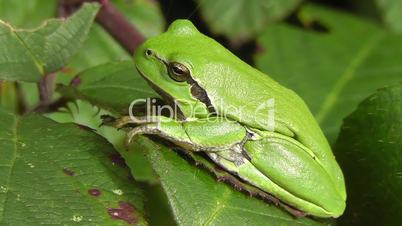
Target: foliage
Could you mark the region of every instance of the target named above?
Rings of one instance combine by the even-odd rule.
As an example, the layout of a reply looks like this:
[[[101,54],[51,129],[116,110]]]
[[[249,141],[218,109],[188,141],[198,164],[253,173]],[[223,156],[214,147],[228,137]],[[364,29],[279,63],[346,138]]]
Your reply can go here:
[[[97,12],[98,5],[85,5],[81,10],[67,20],[49,20],[41,26],[33,30],[24,30],[16,29],[4,22],[0,22],[0,32],[2,47],[1,51],[2,53],[0,60],[0,78],[5,80],[34,81],[39,81],[41,77],[58,70],[65,65],[72,55],[77,52],[80,45],[90,29],[91,23],[87,23],[93,20]]]
[[[401,167],[402,157],[402,84],[386,88],[382,88],[362,102],[354,112],[346,118],[340,134],[335,146],[335,152],[344,171],[346,179],[349,183],[348,192],[348,205],[347,210],[341,221],[346,224],[349,222],[354,225],[395,225],[402,221],[402,216],[399,214],[402,203],[398,200],[402,193]],[[385,204],[386,208],[377,208]]]
[[[142,192],[130,178],[126,165],[117,164],[117,154],[106,140],[82,126],[71,124],[60,124],[37,114],[30,114],[22,117],[0,109],[1,125],[1,143],[0,147],[2,152],[0,178],[1,223],[7,225],[35,225],[39,223],[46,224],[69,224],[76,222],[87,225],[105,224],[112,225],[124,225],[124,221],[129,222],[135,222],[141,225],[145,224],[142,214],[143,208],[143,197]],[[115,212],[126,211],[128,216],[121,217],[120,221],[113,220]]]
[[[0,225],[76,224],[87,225],[349,225],[398,225],[400,221],[401,197],[402,127],[402,46],[400,0],[370,0],[371,7],[364,1],[344,1],[332,8],[326,1],[310,3],[306,0],[268,1],[237,1],[219,0],[169,1],[123,0],[97,1],[105,5],[93,4],[78,5],[85,0],[29,0],[0,0]],[[129,146],[124,145],[125,131],[102,126],[101,115],[107,114],[117,117],[127,113],[131,101],[139,98],[158,97],[137,72],[125,45],[114,31],[105,29],[99,14],[94,24],[97,13],[105,8],[123,15],[141,39],[162,33],[165,24],[173,17],[190,17],[204,32],[220,41],[239,56],[287,87],[296,91],[307,103],[332,144],[334,152],[345,174],[348,197],[347,210],[340,219],[295,218],[282,208],[237,190],[229,184],[215,179],[225,173],[214,170],[213,165],[198,156],[185,154],[157,140],[141,137]],[[76,10],[74,14],[65,19],[54,19],[62,13]],[[130,35],[134,31],[122,30],[123,35]]]
[[[298,15],[305,28],[298,28],[282,23],[270,27],[258,38],[258,44],[261,49],[256,58],[256,66],[284,85],[293,89],[306,101],[328,138],[333,142],[336,138],[343,118],[352,112],[358,103],[381,87],[394,84],[401,80],[402,66],[398,63],[402,57],[402,45],[397,44],[402,40],[402,36],[389,33],[374,24],[351,15],[321,7],[309,5],[302,7]],[[312,29],[313,24],[320,24],[325,30],[319,31]]]
[[[299,4],[301,0],[284,0],[280,1],[270,0],[263,1],[255,0],[238,0],[235,5],[231,0],[216,1],[214,0],[198,0],[197,2],[200,8],[202,15],[208,23],[214,33],[223,34],[229,36],[234,41],[243,41],[252,37],[260,33],[271,23],[282,18],[287,15]]]

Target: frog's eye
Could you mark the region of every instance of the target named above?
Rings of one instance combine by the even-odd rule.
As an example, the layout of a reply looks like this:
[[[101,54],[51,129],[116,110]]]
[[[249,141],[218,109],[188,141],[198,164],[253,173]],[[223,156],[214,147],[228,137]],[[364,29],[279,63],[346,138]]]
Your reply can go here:
[[[170,77],[174,80],[178,82],[183,82],[187,80],[190,75],[190,72],[188,68],[182,64],[175,62],[170,62],[168,65],[168,72]]]
[[[147,56],[148,57],[153,55],[153,51],[150,49],[146,49],[145,52],[145,56]]]

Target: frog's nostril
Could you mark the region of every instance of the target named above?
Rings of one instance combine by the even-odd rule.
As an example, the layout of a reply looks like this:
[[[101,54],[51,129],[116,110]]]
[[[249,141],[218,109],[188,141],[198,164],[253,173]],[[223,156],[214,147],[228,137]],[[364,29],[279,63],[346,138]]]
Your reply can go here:
[[[145,55],[148,57],[153,55],[153,51],[150,49],[146,49],[145,51]]]

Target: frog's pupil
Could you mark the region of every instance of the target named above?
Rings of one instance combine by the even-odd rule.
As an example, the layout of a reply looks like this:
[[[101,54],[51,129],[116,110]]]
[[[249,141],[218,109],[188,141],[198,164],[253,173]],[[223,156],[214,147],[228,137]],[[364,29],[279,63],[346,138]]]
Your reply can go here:
[[[149,49],[147,49],[145,53],[147,56],[151,56],[152,55],[152,51]]]
[[[187,68],[183,65],[179,63],[174,62],[170,62],[168,66],[168,73],[170,77],[174,80],[178,82],[182,82],[186,81],[188,76],[189,76],[189,72]]]
[[[174,66],[173,69],[173,71],[177,74],[183,74],[183,70],[179,67],[178,66]]]

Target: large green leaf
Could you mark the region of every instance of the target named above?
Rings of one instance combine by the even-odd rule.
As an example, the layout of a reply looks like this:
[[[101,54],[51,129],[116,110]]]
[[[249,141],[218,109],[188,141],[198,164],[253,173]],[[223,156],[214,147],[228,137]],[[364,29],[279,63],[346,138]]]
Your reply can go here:
[[[167,196],[176,220],[179,225],[268,225],[321,225],[321,223],[312,220],[308,218],[296,218],[280,208],[253,197],[251,197],[236,190],[232,187],[224,183],[218,181],[208,172],[189,163],[172,150],[143,138],[139,138],[134,144],[134,148],[146,150],[146,155],[160,179]],[[325,225],[329,225],[328,221]]]
[[[108,112],[83,101],[78,100],[73,103],[68,103],[66,107],[61,109],[57,112],[50,113],[45,116],[62,123],[73,122],[90,127],[93,131],[106,138],[123,157],[130,169],[131,175],[139,182],[146,182],[141,184],[144,189],[144,195],[146,196],[145,205],[146,214],[149,224],[154,225],[175,225],[169,206],[164,193],[161,188],[158,179],[153,171],[150,163],[145,156],[143,150],[138,149],[127,151],[127,148],[125,144],[126,132],[122,130],[118,130],[112,127],[104,126],[100,126],[102,122],[101,115],[111,114]],[[119,155],[113,155],[113,159],[117,159],[117,163],[123,161]]]
[[[347,209],[344,215],[341,219],[342,225],[400,225],[402,221],[401,208],[402,210],[402,137],[402,84],[392,87],[379,90],[364,101],[359,106],[352,114],[345,119],[340,135],[335,146],[335,152],[338,160],[345,175],[347,191],[348,192]]]
[[[55,19],[49,20],[42,26],[34,30],[22,30],[16,29],[4,22],[0,21],[0,78],[8,80],[35,81],[40,80],[42,76],[56,71],[65,65],[74,53],[76,53],[80,45],[85,39],[94,18],[99,8],[98,4],[86,4],[73,16],[66,20],[57,20]]]
[[[256,58],[257,67],[284,85],[296,91],[307,103],[330,140],[334,141],[341,125],[341,120],[353,110],[357,104],[376,89],[402,80],[402,36],[390,34],[373,24],[351,15],[326,8],[309,5],[302,8],[300,15],[301,22],[305,25],[305,29],[283,24],[270,26],[258,40],[259,45],[262,52]],[[318,31],[314,30],[316,26]]]
[[[60,91],[67,95],[86,100],[96,105],[118,112],[126,112],[127,115],[129,107],[132,101],[143,99],[156,96],[155,92],[149,87],[144,79],[138,73],[132,61],[121,61],[119,62],[112,62],[87,69],[74,78],[70,86],[64,86],[60,88]]]
[[[400,0],[375,0],[376,3],[380,11],[381,11],[384,23],[391,29],[397,32],[402,33],[402,1]]]
[[[63,123],[72,122],[89,127],[95,132],[107,139],[124,158],[128,165],[130,165],[130,170],[132,175],[136,181],[152,183],[158,182],[148,161],[146,160],[143,152],[135,151],[127,152],[125,142],[126,136],[126,132],[122,130],[117,130],[116,128],[105,126],[101,126],[102,122],[101,115],[110,115],[111,113],[105,110],[95,106],[87,102],[79,100],[74,101],[76,102],[71,102],[66,105],[66,107],[61,108],[56,112],[46,114],[46,116],[58,122]]]
[[[214,0],[197,0],[198,8],[199,6],[203,16],[214,33],[227,35],[233,41],[240,41],[251,38],[262,31],[269,23],[287,16],[302,0],[263,0],[265,1],[257,0],[239,0],[235,1],[229,0],[222,0],[218,1]]]
[[[74,224],[91,225],[121,225],[137,223],[141,225],[146,224],[141,213],[143,209],[142,192],[137,187],[136,183],[128,178],[129,174],[127,169],[114,162],[115,153],[112,146],[99,136],[88,130],[73,124],[60,124],[38,115],[30,115],[19,117],[0,109],[0,177],[0,225],[34,225],[45,224],[70,225]]]

